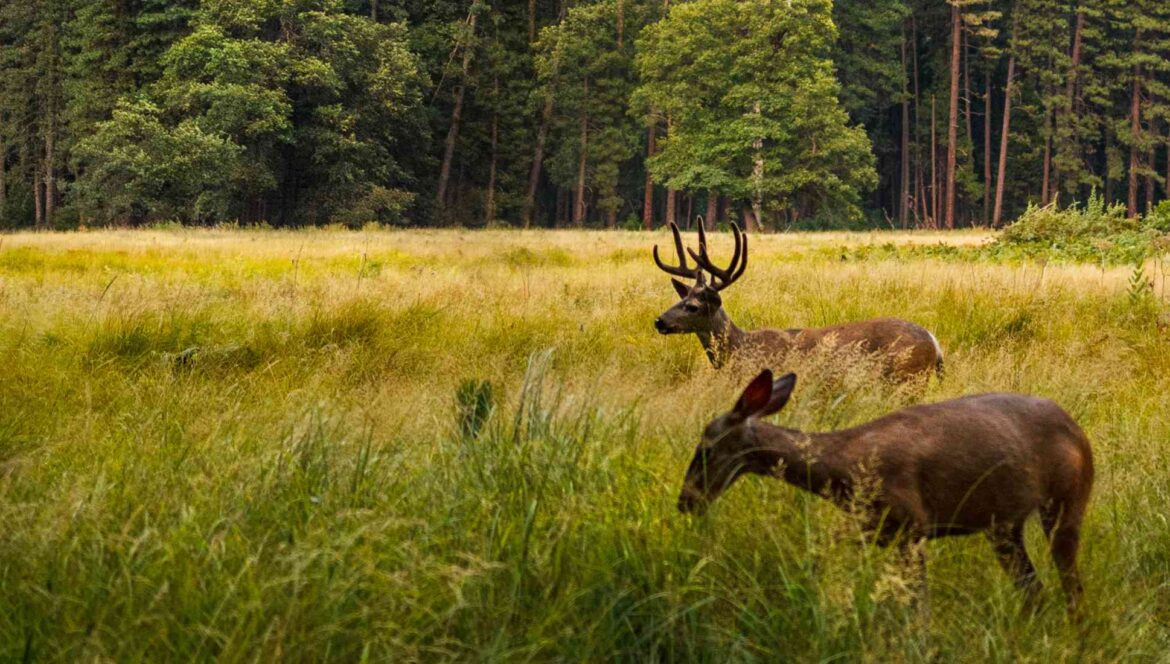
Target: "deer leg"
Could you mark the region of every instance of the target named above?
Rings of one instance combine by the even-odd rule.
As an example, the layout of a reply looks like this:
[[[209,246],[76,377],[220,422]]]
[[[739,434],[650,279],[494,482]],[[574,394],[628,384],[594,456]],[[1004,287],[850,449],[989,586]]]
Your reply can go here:
[[[1079,544],[1080,519],[1078,515],[1072,517],[1064,511],[1063,506],[1051,506],[1041,511],[1041,518],[1045,533],[1049,540],[1051,553],[1058,570],[1062,587],[1065,594],[1069,613],[1076,619],[1079,618],[1078,608],[1083,592],[1076,561]]]
[[[1042,585],[1037,576],[1036,570],[1027,553],[1024,542],[1024,523],[1020,522],[1009,527],[990,531],[989,535],[1000,565],[1013,580],[1016,586],[1025,593],[1025,607],[1029,610],[1034,610],[1037,606]]]

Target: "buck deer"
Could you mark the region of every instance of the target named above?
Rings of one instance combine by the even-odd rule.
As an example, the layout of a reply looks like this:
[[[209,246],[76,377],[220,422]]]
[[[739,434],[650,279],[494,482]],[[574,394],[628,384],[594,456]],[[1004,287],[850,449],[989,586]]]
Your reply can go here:
[[[1080,528],[1093,481],[1093,463],[1089,442],[1077,423],[1053,401],[1019,394],[991,393],[905,408],[855,428],[827,433],[807,433],[770,424],[759,419],[783,409],[795,386],[796,376],[790,373],[773,382],[771,371],[765,369],[748,385],[732,410],[708,423],[686,475],[678,503],[681,512],[702,511],[743,474],[769,475],[826,498],[843,508],[862,511],[863,524],[881,546],[896,542],[905,547],[929,538],[986,532],[1001,564],[1033,604],[1041,587],[1024,545],[1024,520],[1038,511],[1072,613],[1082,593],[1076,565]],[[856,500],[859,487],[873,486],[870,502]]]
[[[732,223],[735,246],[730,264],[724,269],[715,266],[708,254],[705,230],[701,221],[698,225],[700,251],[684,248],[678,227],[672,221],[670,225],[679,262],[678,266],[667,265],[660,258],[657,245],[653,247],[653,259],[660,269],[673,276],[695,280],[691,286],[672,278],[672,283],[681,300],[655,320],[655,328],[662,334],[693,333],[698,336],[712,365],[719,369],[733,356],[758,354],[768,358],[782,358],[793,350],[806,352],[822,344],[831,343],[880,356],[885,376],[900,379],[922,376],[932,369],[941,377],[943,364],[941,348],[933,334],[913,323],[895,318],[882,318],[838,324],[820,328],[744,331],[735,325],[724,309],[720,292],[740,278],[747,267],[748,236]],[[697,264],[692,269],[687,261],[687,252]],[[705,275],[711,275],[709,284]]]

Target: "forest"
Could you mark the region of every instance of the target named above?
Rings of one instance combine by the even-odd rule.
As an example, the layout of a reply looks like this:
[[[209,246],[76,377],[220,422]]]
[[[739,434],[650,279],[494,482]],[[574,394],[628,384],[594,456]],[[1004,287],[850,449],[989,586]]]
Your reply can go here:
[[[1003,225],[1030,205],[1066,205],[1096,195],[1138,217],[1166,198],[1170,189],[1170,4],[1159,0],[954,0],[946,3],[898,0],[527,0],[30,0],[0,4],[0,228],[62,229],[101,225],[200,224],[476,226],[653,228],[671,220],[738,220],[752,230],[798,228],[948,228]]]

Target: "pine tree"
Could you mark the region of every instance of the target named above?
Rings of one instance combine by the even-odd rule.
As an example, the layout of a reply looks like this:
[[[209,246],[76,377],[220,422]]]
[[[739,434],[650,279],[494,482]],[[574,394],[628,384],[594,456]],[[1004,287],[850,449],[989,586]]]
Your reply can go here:
[[[784,215],[789,221],[820,213],[858,214],[859,195],[877,182],[868,141],[862,129],[848,125],[848,117],[837,101],[839,90],[829,57],[835,36],[828,2],[817,0],[788,2],[716,0],[700,0],[674,7],[667,18],[645,29],[637,62],[643,82],[636,95],[641,109],[654,109],[675,123],[649,166],[667,186],[690,191],[716,190],[747,205],[746,217],[767,198],[766,216]]]
[[[542,84],[550,88],[542,93],[556,98],[555,111],[552,121],[553,141],[549,170],[554,183],[574,191],[573,219],[576,224],[583,223],[589,206],[588,192],[595,194],[597,206],[608,226],[614,226],[623,200],[618,190],[621,166],[635,155],[639,147],[639,128],[628,112],[632,88],[633,44],[645,16],[641,6],[605,0],[569,10],[561,24],[545,29],[542,35],[538,69]],[[622,8],[622,48],[618,47],[618,6]]]

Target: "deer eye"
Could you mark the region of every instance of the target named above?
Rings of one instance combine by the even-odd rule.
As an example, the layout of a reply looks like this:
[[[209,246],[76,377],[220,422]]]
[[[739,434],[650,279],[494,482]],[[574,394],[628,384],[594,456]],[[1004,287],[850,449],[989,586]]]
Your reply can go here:
[[[690,313],[697,313],[700,309],[699,305],[693,302],[688,302],[684,304],[684,310]]]

